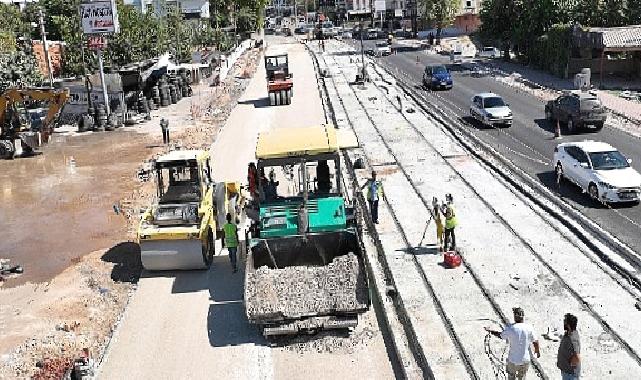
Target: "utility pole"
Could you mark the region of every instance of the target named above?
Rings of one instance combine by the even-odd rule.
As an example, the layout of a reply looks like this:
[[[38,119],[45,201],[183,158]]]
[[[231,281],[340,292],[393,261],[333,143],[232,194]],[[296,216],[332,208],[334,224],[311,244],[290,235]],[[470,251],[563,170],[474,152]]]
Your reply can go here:
[[[41,35],[44,55],[47,67],[48,74],[50,87],[53,87],[53,73],[47,45],[47,41],[45,28],[42,8],[38,8],[38,13],[40,28]]]
[[[104,70],[102,54],[102,48],[98,48],[100,49],[97,49],[97,53],[99,65],[99,70],[102,88],[105,104],[107,116],[111,115],[110,104],[108,96],[107,86],[105,82]]]

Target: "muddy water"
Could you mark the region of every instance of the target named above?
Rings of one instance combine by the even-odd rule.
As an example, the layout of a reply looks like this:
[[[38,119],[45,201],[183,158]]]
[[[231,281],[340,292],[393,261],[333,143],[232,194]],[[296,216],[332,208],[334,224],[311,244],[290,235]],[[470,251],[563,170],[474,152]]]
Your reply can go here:
[[[92,251],[110,247],[126,239],[126,221],[123,215],[115,213],[113,207],[124,195],[128,195],[137,186],[136,171],[142,161],[152,153],[152,138],[147,135],[120,129],[113,132],[94,133],[78,136],[54,135],[49,144],[44,147],[42,155],[10,161],[0,160],[0,258],[8,258],[24,267],[25,272],[22,276],[7,281],[6,287],[15,286],[28,281],[37,282],[50,280],[80,257]]]

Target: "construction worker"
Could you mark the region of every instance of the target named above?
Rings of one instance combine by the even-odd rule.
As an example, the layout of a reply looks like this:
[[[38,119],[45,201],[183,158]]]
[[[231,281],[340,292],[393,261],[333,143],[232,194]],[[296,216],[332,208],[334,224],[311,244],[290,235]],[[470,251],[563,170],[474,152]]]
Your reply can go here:
[[[251,162],[248,167],[248,183],[249,191],[251,195],[254,199],[258,199],[258,172],[255,163]]]
[[[457,224],[456,216],[455,211],[451,202],[449,202],[444,206],[445,222],[445,226],[444,235],[445,237],[444,250],[449,251],[455,251],[456,249],[455,228]]]
[[[518,306],[513,309],[514,321],[516,322],[505,327],[502,332],[492,330],[486,326],[485,329],[488,333],[495,336],[508,341],[509,349],[506,366],[506,371],[508,375],[508,380],[522,380],[525,378],[530,362],[529,345],[533,344],[536,356],[540,358],[539,343],[530,324],[524,322],[524,310]]]
[[[227,248],[234,274],[237,272],[237,264],[236,260],[237,250],[239,242],[237,226],[232,223],[232,215],[228,212],[226,216],[227,223],[223,227],[225,242],[225,247]]]
[[[581,351],[580,344],[580,338],[577,329],[578,318],[575,316],[569,313],[564,316],[564,328],[565,332],[562,338],[558,349],[557,358],[557,367],[561,370],[562,380],[577,380],[580,378],[581,366],[581,362],[580,355]]]
[[[162,118],[160,122],[160,126],[162,131],[163,139],[163,144],[169,144],[169,135],[168,122],[166,119]]]
[[[330,171],[327,160],[321,160],[318,164],[316,169],[317,181],[317,188],[318,192],[323,193],[327,193],[331,190]]]
[[[380,199],[383,195],[383,187],[381,182],[377,180],[375,171],[372,171],[372,175],[370,179],[361,187],[361,190],[367,186],[367,199],[369,204],[372,221],[376,224],[378,224],[378,204]]]
[[[444,228],[442,219],[440,211],[437,205],[434,208],[434,214],[433,216],[435,221],[436,227],[437,242],[438,246],[438,250],[441,251],[443,250],[443,240]]]

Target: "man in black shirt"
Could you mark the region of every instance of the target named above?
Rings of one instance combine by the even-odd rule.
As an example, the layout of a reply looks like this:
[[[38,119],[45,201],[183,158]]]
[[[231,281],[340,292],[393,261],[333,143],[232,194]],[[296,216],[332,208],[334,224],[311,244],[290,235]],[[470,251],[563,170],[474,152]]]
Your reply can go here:
[[[561,340],[557,356],[557,367],[561,370],[562,380],[579,380],[581,370],[580,357],[580,340],[578,332],[576,330],[578,321],[576,316],[568,313],[564,318],[564,326],[565,332]]]

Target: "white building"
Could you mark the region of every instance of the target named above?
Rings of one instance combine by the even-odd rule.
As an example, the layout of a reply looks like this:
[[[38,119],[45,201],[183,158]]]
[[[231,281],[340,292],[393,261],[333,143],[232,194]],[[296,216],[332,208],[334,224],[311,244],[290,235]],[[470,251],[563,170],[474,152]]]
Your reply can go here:
[[[203,0],[124,0],[125,4],[134,6],[142,12],[146,13],[151,11],[158,15],[162,14],[166,11],[167,7],[178,6],[186,18],[210,18],[209,5],[209,1]]]
[[[39,1],[37,0],[0,0],[0,3],[9,4],[10,4],[14,5],[18,7],[22,10],[25,8],[28,3],[34,3]]]

